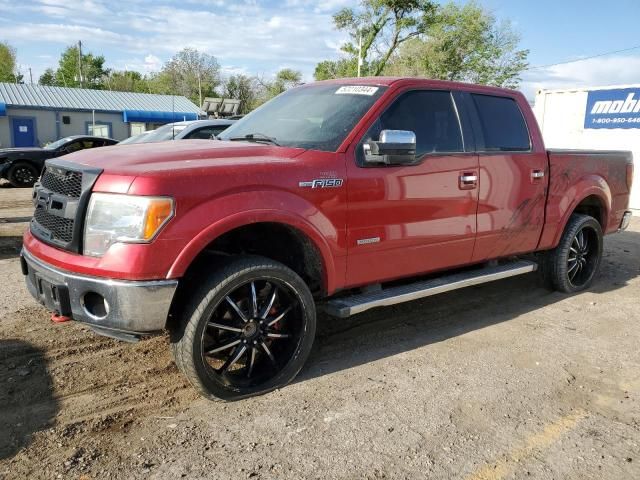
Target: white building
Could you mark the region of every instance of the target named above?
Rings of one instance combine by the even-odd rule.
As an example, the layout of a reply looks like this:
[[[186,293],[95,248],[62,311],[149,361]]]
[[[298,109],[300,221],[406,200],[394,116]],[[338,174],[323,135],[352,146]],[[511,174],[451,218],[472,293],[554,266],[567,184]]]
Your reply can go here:
[[[634,156],[634,186],[631,197],[631,208],[640,209],[640,84],[631,85],[555,90],[540,90],[536,96],[534,110],[548,148],[557,148],[631,150]]]

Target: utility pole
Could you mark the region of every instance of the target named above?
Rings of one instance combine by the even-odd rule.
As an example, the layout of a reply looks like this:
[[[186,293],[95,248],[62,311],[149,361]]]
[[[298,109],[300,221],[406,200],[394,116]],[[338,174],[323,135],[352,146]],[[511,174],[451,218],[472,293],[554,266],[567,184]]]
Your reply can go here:
[[[201,76],[200,67],[198,67],[198,79],[199,97],[199,105],[201,109],[202,107],[202,95],[201,80]]]
[[[359,35],[359,40],[358,55],[357,76],[358,77],[362,76],[361,75],[361,68],[363,64],[362,53],[362,33],[360,30]]]
[[[30,66],[29,69],[30,83],[32,86],[33,82],[32,70]]]
[[[79,69],[79,80],[80,88],[83,88],[82,64],[82,42],[78,41],[79,61],[78,65]]]

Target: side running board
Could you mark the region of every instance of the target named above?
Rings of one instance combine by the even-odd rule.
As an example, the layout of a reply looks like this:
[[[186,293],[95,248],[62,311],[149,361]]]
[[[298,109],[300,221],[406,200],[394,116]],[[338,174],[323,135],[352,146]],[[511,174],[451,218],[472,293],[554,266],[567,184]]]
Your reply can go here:
[[[490,282],[535,271],[538,267],[537,263],[523,260],[518,260],[505,264],[452,274],[436,278],[405,285],[392,287],[373,292],[363,293],[347,297],[336,298],[328,301],[323,308],[330,315],[335,317],[344,318],[357,314],[376,307],[389,306],[430,296],[471,286]]]

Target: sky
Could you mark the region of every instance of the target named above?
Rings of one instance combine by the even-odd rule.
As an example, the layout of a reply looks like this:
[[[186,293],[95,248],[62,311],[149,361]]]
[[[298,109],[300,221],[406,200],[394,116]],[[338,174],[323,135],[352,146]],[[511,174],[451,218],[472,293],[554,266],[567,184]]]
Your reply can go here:
[[[331,15],[344,6],[356,6],[356,0],[97,0],[0,0],[0,40],[9,42],[17,49],[18,63],[28,83],[30,67],[35,81],[47,67],[55,67],[60,54],[65,47],[82,39],[84,51],[105,55],[107,68],[133,70],[145,73],[158,71],[173,54],[185,47],[192,47],[216,56],[224,74],[240,73],[269,77],[282,68],[288,67],[301,71],[306,82],[312,80],[314,67],[320,60],[338,58],[340,45],[347,37],[333,28]],[[521,35],[521,47],[530,50],[529,61],[532,67],[580,59],[601,53],[640,46],[640,37],[636,34],[640,17],[640,0],[477,0],[501,21],[509,21]],[[521,90],[531,99],[538,89],[640,83],[640,48],[629,51],[562,65],[531,69],[523,73]]]

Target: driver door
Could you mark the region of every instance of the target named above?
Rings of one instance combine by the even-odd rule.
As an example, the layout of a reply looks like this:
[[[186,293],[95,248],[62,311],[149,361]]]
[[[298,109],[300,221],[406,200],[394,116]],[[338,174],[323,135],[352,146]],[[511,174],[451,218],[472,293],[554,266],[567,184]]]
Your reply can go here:
[[[375,282],[380,282],[466,264],[471,262],[476,234],[476,214],[478,202],[478,182],[479,173],[478,156],[474,153],[465,151],[462,130],[453,96],[448,90],[410,90],[399,94],[371,126],[360,142],[348,150],[347,159],[348,193],[348,237],[347,286],[355,286]],[[416,155],[420,160],[419,164],[408,166],[388,166],[364,163],[363,141],[378,140],[381,130],[409,130],[416,134]]]

